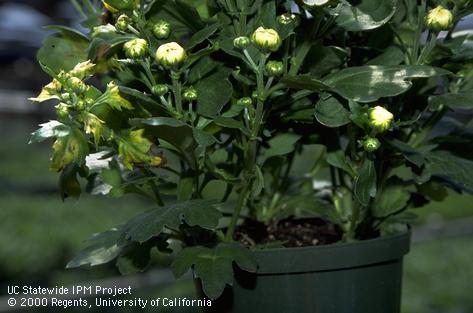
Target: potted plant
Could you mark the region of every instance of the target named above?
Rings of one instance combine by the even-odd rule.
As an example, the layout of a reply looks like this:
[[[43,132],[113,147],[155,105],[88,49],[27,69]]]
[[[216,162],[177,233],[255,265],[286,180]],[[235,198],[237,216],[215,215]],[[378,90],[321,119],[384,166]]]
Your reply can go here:
[[[56,100],[57,119],[44,124],[32,135],[32,143],[54,138],[51,169],[59,172],[62,197],[79,197],[82,188],[79,178],[87,179],[86,191],[116,198],[135,193],[149,200],[153,208],[122,225],[91,237],[88,247],[68,264],[68,268],[115,261],[122,274],[141,271],[148,267],[151,249],[177,253],[172,267],[177,277],[192,269],[200,290],[212,300],[221,297],[226,287],[234,299],[220,298],[224,307],[217,312],[399,312],[403,255],[410,249],[408,223],[414,216],[412,209],[444,198],[446,187],[459,192],[472,192],[473,166],[467,144],[471,143],[470,119],[451,115],[453,111],[472,108],[473,93],[470,42],[468,34],[452,36],[456,24],[473,9],[470,1],[429,1],[363,0],[355,2],[328,0],[275,1],[223,0],[196,1],[172,0],[107,0],[101,3],[72,1],[84,19],[83,26],[90,31],[85,34],[67,27],[49,26],[56,32],[47,38],[38,54],[39,65],[54,78],[33,101]]]

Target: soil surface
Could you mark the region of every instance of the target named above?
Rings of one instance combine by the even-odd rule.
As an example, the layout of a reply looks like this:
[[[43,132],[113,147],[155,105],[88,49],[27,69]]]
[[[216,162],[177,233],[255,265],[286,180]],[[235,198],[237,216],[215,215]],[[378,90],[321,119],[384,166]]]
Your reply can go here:
[[[340,229],[320,219],[314,218],[309,219],[288,219],[268,225],[248,220],[236,229],[235,236],[235,240],[249,246],[260,245],[281,245],[285,247],[297,247],[323,245],[331,244],[340,240],[342,236]]]

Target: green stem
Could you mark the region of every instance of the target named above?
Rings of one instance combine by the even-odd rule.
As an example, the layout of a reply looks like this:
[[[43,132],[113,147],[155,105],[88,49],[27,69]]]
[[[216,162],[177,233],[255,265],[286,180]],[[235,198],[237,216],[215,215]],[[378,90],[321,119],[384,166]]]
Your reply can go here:
[[[422,50],[420,55],[416,63],[416,64],[421,65],[423,64],[425,59],[430,55],[433,49],[434,49],[437,42],[437,35],[430,32],[429,31],[427,43],[426,44]]]
[[[418,60],[419,53],[420,47],[420,41],[423,28],[425,12],[426,8],[426,0],[422,0],[422,2],[420,6],[418,6],[418,16],[416,28],[416,34],[414,46],[412,54],[414,60]]]
[[[252,183],[256,161],[256,157],[258,146],[258,138],[261,127],[263,123],[264,109],[264,102],[266,98],[264,76],[264,67],[269,55],[267,54],[263,54],[260,59],[259,65],[255,73],[257,80],[257,107],[252,127],[251,136],[245,148],[245,158],[242,183],[241,184],[241,191],[228,228],[225,236],[226,240],[232,240],[235,229],[242,210],[246,203]]]
[[[179,82],[180,73],[174,72],[171,73],[171,74],[173,86],[173,93],[174,95],[176,108],[178,113],[182,115],[183,110],[182,107],[182,97],[181,93],[182,91],[182,87],[180,81]]]

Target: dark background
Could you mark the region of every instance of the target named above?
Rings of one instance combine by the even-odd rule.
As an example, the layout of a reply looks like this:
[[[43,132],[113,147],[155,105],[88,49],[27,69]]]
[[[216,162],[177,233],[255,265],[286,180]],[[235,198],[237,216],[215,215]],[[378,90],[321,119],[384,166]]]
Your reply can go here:
[[[148,273],[127,277],[120,277],[113,264],[92,269],[64,270],[65,264],[80,249],[83,240],[93,233],[102,231],[121,223],[138,212],[148,209],[145,203],[136,198],[112,199],[83,195],[80,200],[69,200],[62,202],[57,191],[57,174],[48,171],[50,144],[28,145],[29,135],[39,124],[52,118],[52,104],[30,103],[27,98],[37,94],[43,85],[51,81],[36,64],[35,55],[42,41],[49,33],[41,27],[50,24],[64,24],[79,27],[78,15],[69,1],[35,0],[17,1],[0,1],[0,312],[13,312],[6,303],[7,286],[16,284],[37,286],[83,284],[112,284],[131,285],[135,295],[150,299],[157,297],[193,296],[193,287],[191,281],[185,279],[175,283],[166,267],[170,259],[156,254],[153,265]],[[473,313],[473,265],[473,197],[451,194],[446,202],[433,204],[416,212],[420,215],[419,224],[415,225],[413,250],[406,259],[403,313]],[[167,312],[192,312],[192,310],[174,309]],[[459,27],[466,30],[469,26],[467,20]]]

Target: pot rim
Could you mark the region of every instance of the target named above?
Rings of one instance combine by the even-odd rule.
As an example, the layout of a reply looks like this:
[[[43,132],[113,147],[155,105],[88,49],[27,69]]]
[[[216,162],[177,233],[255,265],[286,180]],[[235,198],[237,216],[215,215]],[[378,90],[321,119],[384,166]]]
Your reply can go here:
[[[252,250],[255,256],[258,264],[258,274],[280,274],[297,273],[314,272],[347,269],[372,265],[400,260],[403,256],[409,252],[410,244],[411,230],[402,233],[349,243],[337,243],[329,245],[303,247],[285,248],[272,248],[257,250]]]

